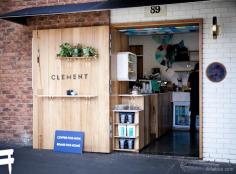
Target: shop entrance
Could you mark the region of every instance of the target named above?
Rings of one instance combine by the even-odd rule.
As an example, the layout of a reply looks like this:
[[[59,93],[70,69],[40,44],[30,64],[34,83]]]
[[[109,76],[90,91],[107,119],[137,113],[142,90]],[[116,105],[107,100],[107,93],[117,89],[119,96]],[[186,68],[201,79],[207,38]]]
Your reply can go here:
[[[119,150],[122,141],[132,142],[140,145],[138,146],[133,145],[139,149],[132,150],[141,153],[195,157],[202,158],[202,76],[202,19],[193,19],[191,20],[155,22],[115,24],[111,27],[111,68],[112,94],[111,107],[128,104],[129,105],[140,106],[140,113],[136,114],[140,121],[133,123],[140,125],[134,128],[140,131],[133,140],[129,140],[128,133],[128,128],[124,139],[118,135],[121,127],[113,126],[113,142],[113,150]],[[117,64],[117,55],[121,52],[129,52],[134,53],[137,57],[137,74],[136,72],[137,80],[133,81],[125,80],[118,80],[117,78],[119,71]],[[115,113],[113,121],[123,113]],[[195,126],[189,126],[193,120],[196,120]],[[122,150],[129,151],[129,146]],[[144,117],[143,124],[141,119],[142,115]],[[192,130],[196,125],[196,131]],[[127,127],[130,128],[131,125],[127,124]],[[194,90],[194,96],[191,90]],[[131,92],[136,95],[130,95]]]

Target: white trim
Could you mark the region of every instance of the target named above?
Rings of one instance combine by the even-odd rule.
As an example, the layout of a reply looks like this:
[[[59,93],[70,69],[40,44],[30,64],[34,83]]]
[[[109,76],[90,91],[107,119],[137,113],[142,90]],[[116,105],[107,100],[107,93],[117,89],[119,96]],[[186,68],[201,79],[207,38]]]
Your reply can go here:
[[[11,155],[13,155],[14,150],[12,149],[8,149],[10,150],[0,150],[0,156],[7,156],[7,158],[1,159],[0,160],[0,165],[8,165],[9,174],[11,174],[12,170],[12,165],[14,162],[14,158],[11,157]]]

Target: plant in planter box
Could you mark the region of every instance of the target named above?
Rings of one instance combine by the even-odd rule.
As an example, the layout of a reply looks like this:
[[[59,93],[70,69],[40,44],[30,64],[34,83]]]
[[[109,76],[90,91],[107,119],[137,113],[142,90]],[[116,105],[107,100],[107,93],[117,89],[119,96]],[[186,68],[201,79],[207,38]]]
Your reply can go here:
[[[78,45],[74,47],[73,50],[73,55],[71,56],[76,57],[81,57],[82,55],[82,46],[80,44],[76,44]]]
[[[97,50],[96,52],[95,48],[89,47],[84,47],[83,50],[83,56],[88,57],[93,56],[97,56]]]
[[[73,48],[69,43],[64,43],[60,45],[61,50],[60,51],[57,55],[57,56],[64,57],[72,57],[74,49]]]

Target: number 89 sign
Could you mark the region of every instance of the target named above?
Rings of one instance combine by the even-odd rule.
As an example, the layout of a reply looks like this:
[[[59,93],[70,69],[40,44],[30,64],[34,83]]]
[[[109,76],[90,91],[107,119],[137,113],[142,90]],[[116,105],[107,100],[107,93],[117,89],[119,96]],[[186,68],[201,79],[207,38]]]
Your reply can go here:
[[[151,6],[150,8],[150,12],[151,14],[160,13],[161,7],[159,6]]]
[[[155,17],[166,16],[167,14],[167,10],[166,5],[160,5],[162,6],[158,5],[155,5],[146,7],[145,8],[144,16],[147,17]]]

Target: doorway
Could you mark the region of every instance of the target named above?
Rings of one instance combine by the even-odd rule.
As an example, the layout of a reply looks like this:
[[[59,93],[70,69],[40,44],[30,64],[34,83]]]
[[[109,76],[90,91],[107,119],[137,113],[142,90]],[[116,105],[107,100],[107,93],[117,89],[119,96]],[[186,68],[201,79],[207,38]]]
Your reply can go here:
[[[125,34],[125,32],[131,31],[131,36],[126,33],[126,36],[128,35],[128,39],[129,43],[126,47],[131,52],[135,53],[137,56],[137,64],[138,70],[137,74],[138,78],[143,77],[148,74],[145,69],[146,65],[145,66],[144,44],[141,43],[131,44],[130,45],[131,37],[133,37],[133,41],[135,36],[134,31],[142,32],[147,31],[151,33],[150,30],[154,30],[158,28],[175,28],[173,27],[179,28],[188,26],[187,28],[191,26],[196,26],[198,29],[197,39],[197,43],[198,49],[189,50],[189,54],[197,55],[199,64],[199,115],[198,119],[199,121],[198,130],[194,142],[191,144],[188,128],[178,127],[177,121],[182,122],[184,118],[174,119],[174,116],[172,121],[173,129],[167,133],[153,141],[147,146],[143,148],[140,152],[146,153],[150,153],[168,155],[195,156],[198,156],[201,160],[202,156],[202,95],[202,19],[192,19],[190,20],[167,21],[157,22],[136,23],[114,24],[111,26],[112,30],[115,30],[121,33]],[[185,108],[185,102],[182,106],[176,107],[185,111],[189,108],[189,104]],[[172,101],[173,106],[172,108],[172,112],[176,112],[176,108],[175,104],[179,102]],[[190,60],[186,66],[189,68],[193,68],[195,64],[192,64]],[[187,150],[192,153],[181,152],[181,149],[186,149],[185,146],[190,148]],[[181,74],[183,70],[177,69],[178,73]],[[170,68],[173,68],[167,66],[166,71]],[[124,90],[124,86],[120,91]],[[194,149],[190,147],[194,145]],[[149,38],[150,36],[153,34],[149,34]],[[124,52],[125,50],[119,50]],[[165,146],[165,149],[162,148]],[[136,36],[138,35],[136,32]]]

